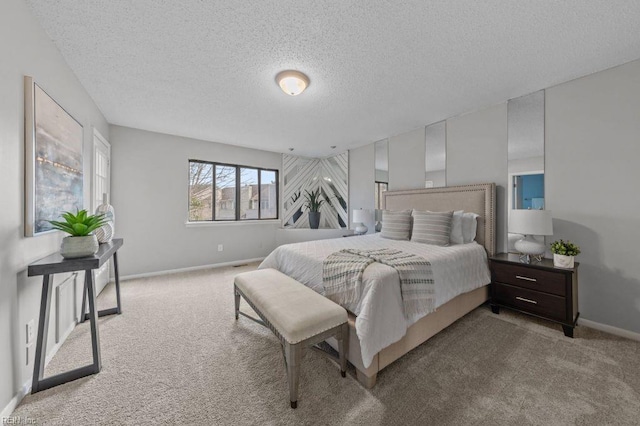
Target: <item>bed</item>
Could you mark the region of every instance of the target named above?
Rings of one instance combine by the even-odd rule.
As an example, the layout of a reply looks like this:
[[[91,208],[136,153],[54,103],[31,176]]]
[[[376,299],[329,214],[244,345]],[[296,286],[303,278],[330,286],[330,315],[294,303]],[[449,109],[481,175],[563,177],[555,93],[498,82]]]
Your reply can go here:
[[[327,256],[344,248],[392,248],[426,258],[431,263],[436,284],[435,295],[437,310],[423,317],[405,317],[403,309],[397,272],[388,266],[376,262],[366,268],[363,278],[363,291],[358,301],[348,305],[350,330],[348,359],[355,366],[358,380],[367,388],[373,387],[379,371],[486,301],[488,297],[487,285],[490,281],[487,258],[495,252],[495,183],[387,192],[383,197],[383,207],[389,210],[415,209],[437,211],[462,210],[478,214],[475,242],[444,247],[381,238],[379,234],[290,244],[278,247],[261,263],[260,268],[275,268],[322,294],[322,263]],[[333,347],[336,342],[328,341]]]

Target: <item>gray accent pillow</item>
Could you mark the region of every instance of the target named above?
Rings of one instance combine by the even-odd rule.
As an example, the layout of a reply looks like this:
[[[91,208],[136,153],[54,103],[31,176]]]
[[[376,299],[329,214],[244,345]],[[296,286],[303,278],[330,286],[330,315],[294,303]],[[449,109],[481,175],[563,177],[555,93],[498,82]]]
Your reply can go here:
[[[383,238],[398,240],[409,240],[411,235],[411,210],[396,211],[384,210],[382,214],[382,227],[380,235]]]
[[[421,243],[443,246],[448,246],[450,242],[450,236],[452,224],[453,211],[445,212],[422,212],[413,210],[413,229],[411,237],[411,241]]]

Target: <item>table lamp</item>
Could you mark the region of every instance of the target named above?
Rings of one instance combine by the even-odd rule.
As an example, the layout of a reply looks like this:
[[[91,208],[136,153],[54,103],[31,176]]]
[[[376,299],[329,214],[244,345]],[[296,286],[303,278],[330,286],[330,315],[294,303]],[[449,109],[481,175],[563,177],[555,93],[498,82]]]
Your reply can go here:
[[[514,246],[521,254],[521,259],[523,262],[530,263],[532,257],[540,262],[545,252],[545,244],[535,239],[534,236],[539,235],[552,235],[553,231],[551,211],[547,210],[525,210],[515,209],[510,211],[508,230],[509,233],[523,234],[524,238],[516,241]]]
[[[368,233],[368,227],[363,223],[369,221],[371,217],[371,211],[366,209],[359,209],[357,210],[353,210],[353,214],[352,216],[353,224],[357,226],[354,231],[356,235],[362,235]]]

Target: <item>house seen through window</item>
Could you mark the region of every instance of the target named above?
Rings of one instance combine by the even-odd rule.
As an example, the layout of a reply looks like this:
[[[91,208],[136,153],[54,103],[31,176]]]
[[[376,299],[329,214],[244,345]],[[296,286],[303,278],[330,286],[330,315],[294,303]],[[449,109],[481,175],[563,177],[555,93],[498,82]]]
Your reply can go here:
[[[278,219],[278,171],[253,167],[215,163],[196,160],[189,160],[189,221],[231,221],[273,219]]]

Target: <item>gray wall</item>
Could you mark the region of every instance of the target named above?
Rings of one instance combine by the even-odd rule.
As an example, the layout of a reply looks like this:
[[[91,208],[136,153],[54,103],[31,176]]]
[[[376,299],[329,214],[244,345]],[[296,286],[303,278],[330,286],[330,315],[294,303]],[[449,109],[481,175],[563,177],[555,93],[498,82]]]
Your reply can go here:
[[[640,198],[636,195],[640,174],[636,164],[640,156],[638,137],[640,133],[640,60],[546,89],[545,134],[545,186],[547,207],[554,213],[554,239],[569,239],[581,245],[579,298],[581,318],[640,333],[640,264],[634,247],[640,235],[637,227]],[[447,120],[447,186],[494,182],[498,185],[497,250],[504,251],[506,242],[507,132],[507,107],[504,103]],[[412,171],[422,170],[423,164],[402,167],[404,161],[411,161],[412,153],[418,151],[416,131],[394,137],[390,147],[390,189],[423,187]]]
[[[116,212],[117,235],[126,239],[119,258],[123,276],[230,262],[263,257],[276,247],[275,232],[280,225],[280,220],[258,223],[210,224],[187,226],[188,186],[188,159],[194,159],[276,169],[281,170],[282,158],[280,154],[117,126],[111,126],[112,162],[112,203]],[[216,247],[223,243],[224,251],[218,252]]]
[[[581,247],[582,252],[577,259],[580,263],[580,317],[640,333],[640,257],[636,246],[640,237],[639,223],[640,199],[638,195],[640,148],[640,60],[631,63],[547,89],[546,94],[546,163],[545,174],[547,205],[554,217],[554,238],[570,239]]]
[[[507,104],[503,103],[489,108],[460,116],[447,120],[447,156],[446,181],[448,186],[463,185],[478,183],[495,182],[497,186],[497,211],[496,248],[498,252],[504,251],[506,247],[506,195],[505,190],[508,178],[507,159]]]
[[[0,102],[0,197],[2,204],[0,211],[0,317],[0,411],[5,408],[31,376],[33,365],[33,356],[27,366],[25,359],[25,325],[28,320],[37,318],[41,285],[40,278],[26,278],[26,268],[29,263],[58,250],[62,234],[56,233],[30,238],[24,238],[24,92],[23,75],[29,75],[84,126],[85,156],[84,169],[85,177],[85,204],[89,206],[89,183],[93,125],[105,136],[109,137],[107,124],[101,113],[30,12],[25,2],[18,0],[4,0],[0,6]]]
[[[350,228],[353,229],[352,222],[352,211],[355,209],[369,209],[373,211],[375,208],[375,164],[375,144],[371,144],[363,147],[351,150],[349,152],[350,167],[349,168],[349,205]],[[368,233],[375,233],[375,222],[373,217],[372,220],[364,224],[368,227]]]
[[[417,129],[389,138],[389,190],[399,190],[406,189],[423,188],[425,183],[425,127]]]

